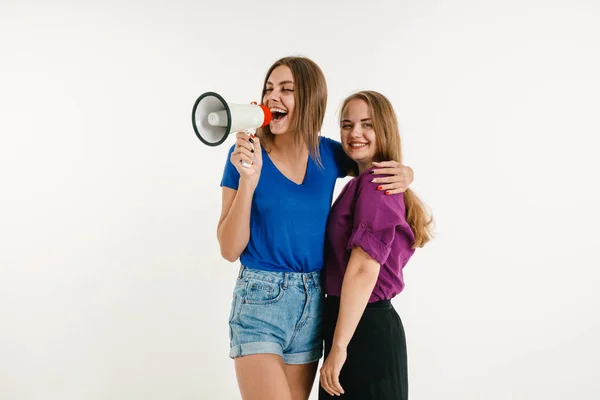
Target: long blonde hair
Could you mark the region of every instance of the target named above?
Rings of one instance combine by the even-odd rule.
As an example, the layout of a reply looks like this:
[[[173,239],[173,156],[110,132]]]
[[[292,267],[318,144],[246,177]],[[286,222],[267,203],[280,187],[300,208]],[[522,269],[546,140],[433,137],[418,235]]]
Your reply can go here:
[[[310,154],[317,165],[321,165],[319,149],[319,136],[323,123],[327,101],[327,90],[325,77],[319,66],[313,61],[305,57],[296,57],[292,56],[282,58],[275,62],[269,69],[266,74],[263,85],[263,96],[261,96],[261,103],[264,98],[264,91],[269,77],[275,68],[284,65],[289,67],[293,75],[295,84],[294,93],[295,107],[291,123],[291,129],[296,133],[296,141],[307,145]],[[268,125],[258,130],[258,134],[267,151],[272,148],[274,137]]]
[[[402,155],[401,142],[396,114],[390,101],[383,95],[374,91],[361,91],[348,96],[342,104],[339,123],[341,127],[347,106],[353,100],[363,100],[369,108],[377,143],[377,153],[374,161],[391,160],[402,162]],[[415,238],[412,248],[423,247],[432,237],[433,218],[423,203],[410,188],[403,193],[407,212],[406,219],[414,234]],[[350,160],[348,168],[349,175],[358,176],[358,164]]]

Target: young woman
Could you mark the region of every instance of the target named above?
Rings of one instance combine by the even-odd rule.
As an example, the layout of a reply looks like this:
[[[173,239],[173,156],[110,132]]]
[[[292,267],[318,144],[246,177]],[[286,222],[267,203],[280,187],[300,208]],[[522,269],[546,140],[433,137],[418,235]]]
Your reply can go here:
[[[386,189],[372,181],[374,171],[372,167],[373,162],[385,159],[401,160],[401,144],[396,116],[388,99],[377,92],[365,91],[350,96],[343,103],[340,122],[342,147],[353,163],[348,173],[356,177],[346,185],[333,206],[327,223],[324,282],[326,297],[324,329],[326,359],[320,371],[321,387],[318,399],[327,399],[344,394],[343,399],[378,400],[402,400],[408,398],[406,343],[402,323],[390,300],[402,291],[404,286],[402,270],[417,247],[421,247],[430,240],[429,228],[432,220],[419,200],[410,189],[398,196],[381,196],[380,191]]]
[[[230,318],[230,357],[234,358],[238,383],[243,399],[280,400],[308,398],[322,352],[322,336],[323,296],[320,274],[322,268],[326,225],[336,179],[346,175],[347,158],[338,142],[319,136],[325,111],[327,95],[325,79],[319,67],[308,58],[288,57],[277,61],[268,71],[264,82],[262,103],[269,107],[274,117],[272,122],[251,138],[242,133],[238,134],[236,144],[231,148],[222,181],[222,211],[218,226],[218,238],[223,258],[232,262],[240,258],[242,266],[234,290]],[[390,175],[378,178],[391,193],[401,193],[412,180],[412,171],[396,162],[383,162],[377,173]],[[251,168],[242,167],[241,161],[250,162]]]

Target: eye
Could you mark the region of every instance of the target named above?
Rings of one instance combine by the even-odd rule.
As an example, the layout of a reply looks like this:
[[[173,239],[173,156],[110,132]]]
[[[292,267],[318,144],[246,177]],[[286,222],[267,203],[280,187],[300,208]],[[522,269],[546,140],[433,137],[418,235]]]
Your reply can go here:
[[[283,91],[286,92],[294,92],[294,89],[292,88],[284,88]]]
[[[270,88],[266,88],[263,90],[263,94],[265,94],[272,91],[274,89]]]
[[[351,127],[351,124],[343,124],[342,127],[342,129],[351,129],[352,125]]]
[[[364,123],[363,126],[365,128],[371,128],[374,126],[370,123]]]

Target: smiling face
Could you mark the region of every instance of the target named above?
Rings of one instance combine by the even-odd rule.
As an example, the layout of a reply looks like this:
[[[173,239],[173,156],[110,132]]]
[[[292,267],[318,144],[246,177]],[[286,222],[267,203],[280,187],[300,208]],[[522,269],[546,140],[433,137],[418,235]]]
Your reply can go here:
[[[275,135],[285,133],[289,131],[292,124],[293,116],[295,105],[295,100],[294,96],[295,86],[294,78],[291,69],[285,65],[281,65],[273,70],[268,78],[264,89],[263,102],[272,112],[273,118],[269,125],[271,133]]]
[[[257,130],[257,135],[260,139],[264,148],[269,151],[274,147],[278,137],[284,139],[278,143],[283,146],[307,146],[310,154],[317,164],[321,166],[319,151],[320,133],[324,118],[327,101],[327,87],[323,72],[315,62],[305,57],[290,56],[279,59],[267,70],[261,90],[261,103],[274,111],[275,119],[269,124]]]
[[[359,99],[352,99],[346,106],[343,111],[341,122],[341,140],[344,151],[349,157],[357,163],[361,172],[371,166],[372,161],[376,161],[375,156],[377,153],[377,141],[370,110],[367,103],[363,100]]]

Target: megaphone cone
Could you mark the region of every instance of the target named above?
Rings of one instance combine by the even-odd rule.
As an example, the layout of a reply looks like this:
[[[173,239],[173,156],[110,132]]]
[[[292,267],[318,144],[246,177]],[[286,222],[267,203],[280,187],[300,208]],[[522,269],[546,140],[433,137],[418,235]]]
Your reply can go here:
[[[269,109],[265,105],[251,104],[231,104],[226,102],[219,94],[212,92],[206,92],[199,96],[194,104],[192,112],[192,124],[197,137],[205,144],[209,146],[217,146],[223,143],[227,138],[230,133],[255,129],[265,126],[271,122],[272,115]]]

